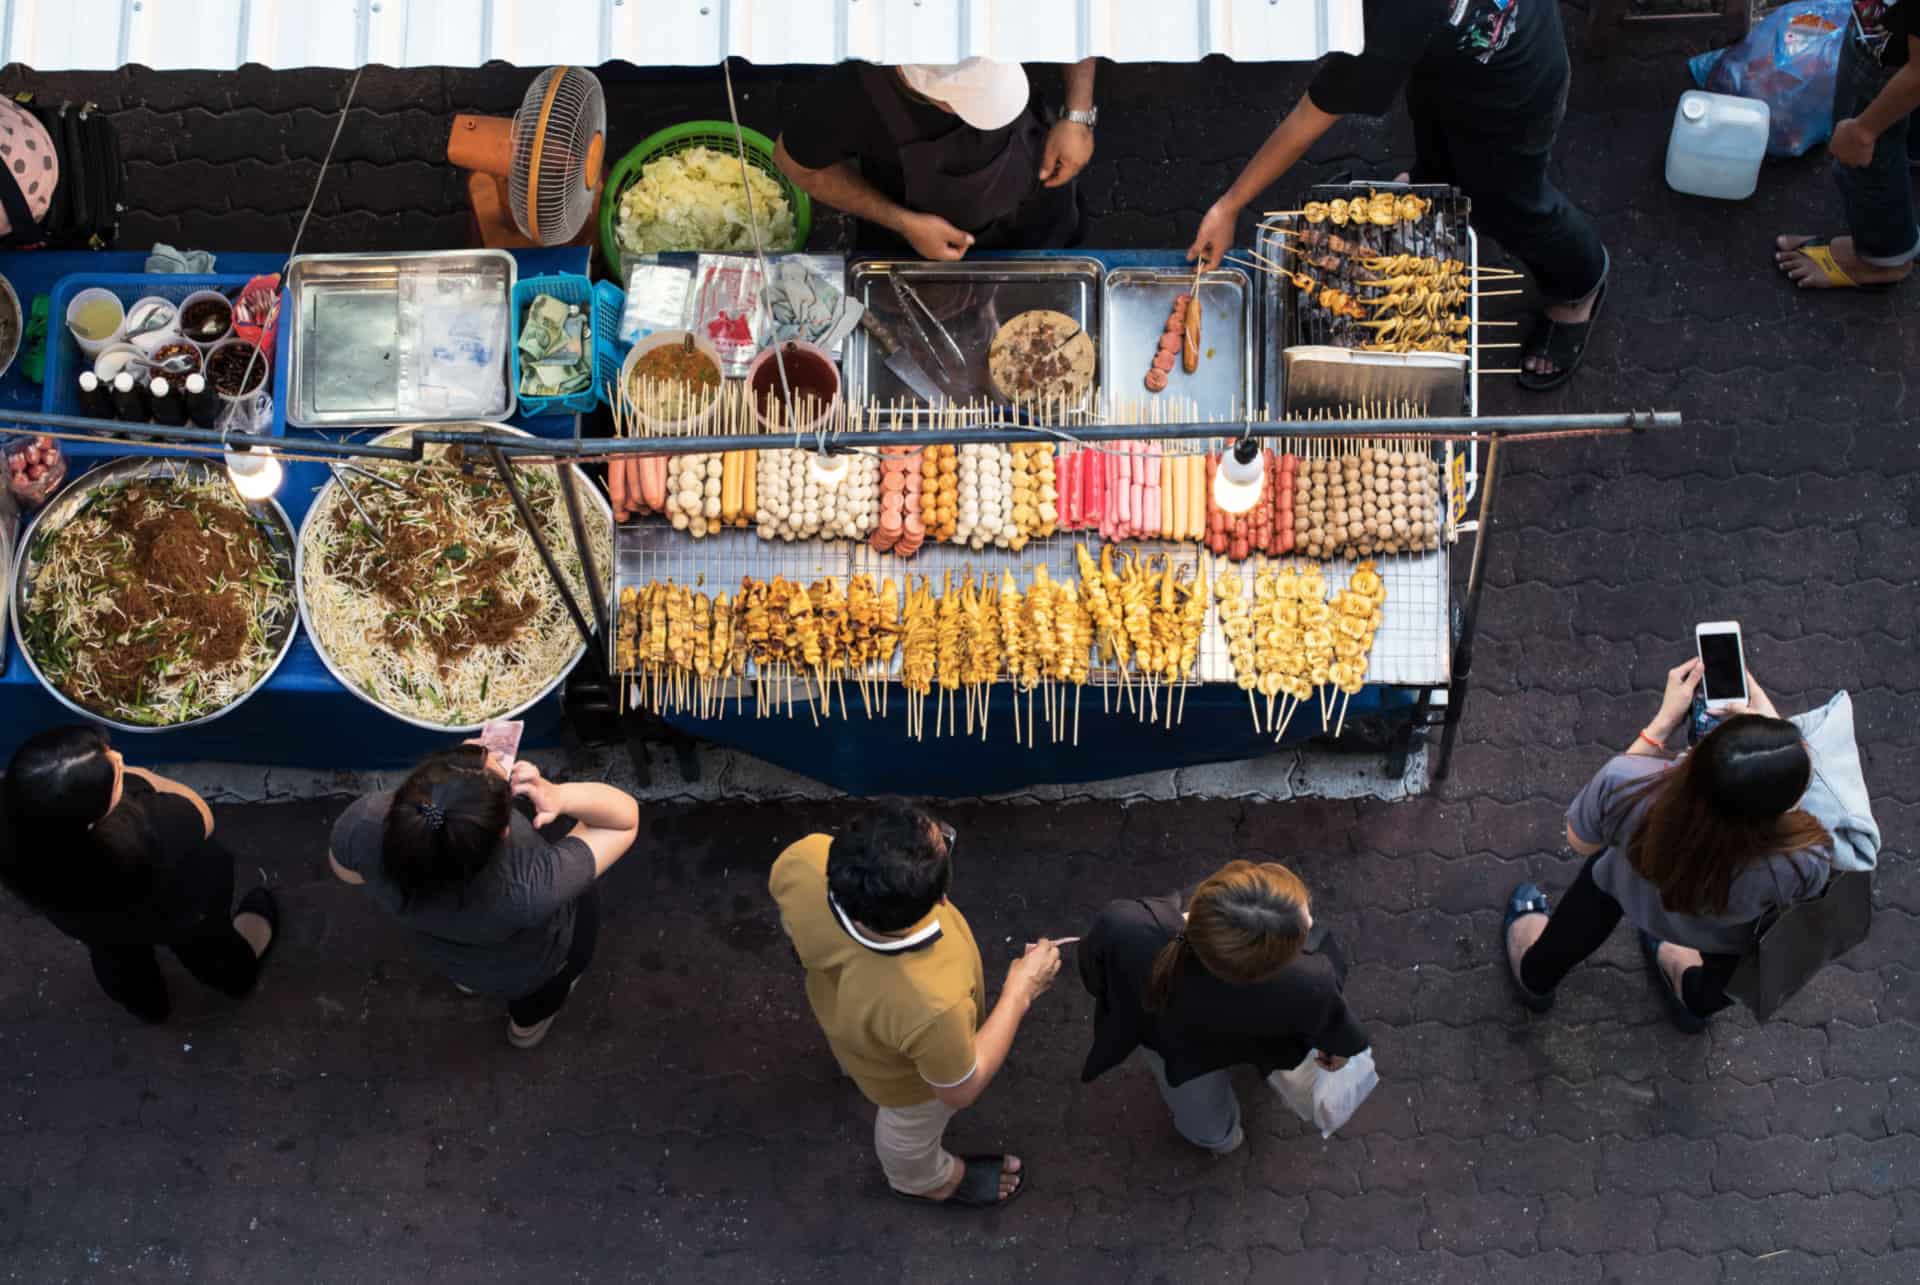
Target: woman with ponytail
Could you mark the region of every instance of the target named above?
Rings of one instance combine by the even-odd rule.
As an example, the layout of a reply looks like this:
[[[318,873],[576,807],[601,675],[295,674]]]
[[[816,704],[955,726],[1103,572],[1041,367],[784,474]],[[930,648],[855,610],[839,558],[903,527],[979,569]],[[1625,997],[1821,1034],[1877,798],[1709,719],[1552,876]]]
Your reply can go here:
[[[1263,1075],[1295,1068],[1315,1053],[1330,1071],[1370,1046],[1364,1030],[1349,1016],[1340,990],[1344,967],[1329,933],[1315,931],[1308,890],[1295,874],[1280,864],[1235,860],[1202,882],[1190,895],[1115,901],[1102,910],[1079,949],[1081,980],[1096,1000],[1094,1041],[1083,1068],[1082,1081],[1092,1081],[1140,1048],[1183,1138],[1220,1156],[1239,1148],[1244,1138],[1229,1068],[1246,1063]]]
[[[1749,704],[1735,708],[1683,758],[1670,757],[1664,746],[1687,718],[1702,667],[1697,657],[1671,669],[1660,710],[1627,750],[1608,761],[1574,800],[1567,813],[1567,842],[1585,863],[1556,908],[1532,882],[1515,887],[1507,904],[1502,940],[1519,1000],[1535,1012],[1546,1012],[1563,977],[1604,943],[1624,916],[1637,928],[1652,983],[1679,1030],[1700,1034],[1711,1015],[1732,1003],[1725,990],[1757,927],[1773,911],[1820,893],[1832,866],[1832,836],[1799,805],[1812,779],[1812,759],[1797,727],[1778,716],[1764,690],[1748,675]]]
[[[198,981],[237,1000],[251,991],[275,934],[277,907],[265,888],[255,888],[234,907],[232,858],[212,841],[214,825],[208,805],[191,788],[126,763],[99,729],[77,724],[46,729],[25,741],[8,764],[4,785],[5,823],[0,839],[0,882],[66,934],[87,945],[97,980],[108,995],[142,1020],[159,1023],[170,1014],[170,996],[153,948],[165,944]]]
[[[381,906],[413,931],[421,952],[461,990],[507,1001],[509,1042],[519,1049],[540,1044],[595,951],[598,915],[593,882],[628,850],[638,831],[638,806],[630,795],[601,783],[548,783],[531,762],[511,764],[471,742],[425,759],[397,790],[368,796],[352,804],[334,826],[330,857],[336,876],[367,888]],[[565,816],[573,819],[563,836],[551,842],[539,832]],[[532,819],[514,807],[515,797],[529,800]]]

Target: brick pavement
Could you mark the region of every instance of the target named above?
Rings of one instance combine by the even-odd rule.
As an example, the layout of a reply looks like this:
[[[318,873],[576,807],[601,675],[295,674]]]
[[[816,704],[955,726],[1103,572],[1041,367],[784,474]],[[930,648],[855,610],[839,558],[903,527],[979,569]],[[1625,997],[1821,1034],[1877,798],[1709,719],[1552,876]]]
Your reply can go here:
[[[997,1086],[955,1132],[967,1148],[1015,1141],[1033,1163],[1033,1191],[1004,1214],[947,1217],[887,1202],[866,1150],[868,1116],[814,1033],[762,882],[779,844],[843,814],[824,804],[659,811],[609,884],[601,960],[544,1050],[513,1054],[492,1011],[425,974],[393,930],[323,869],[328,803],[234,809],[225,834],[283,890],[288,936],[255,1000],[237,1010],[186,984],[171,1027],[139,1029],[99,997],[80,954],[8,905],[0,945],[0,1128],[15,1165],[0,1186],[0,1278],[24,1281],[937,1281],[1786,1283],[1920,1280],[1920,1117],[1909,1083],[1920,1063],[1916,938],[1920,673],[1912,654],[1920,492],[1907,375],[1920,351],[1911,295],[1801,297],[1773,278],[1766,237],[1836,224],[1824,159],[1773,166],[1752,203],[1723,207],[1672,196],[1658,177],[1677,64],[1645,57],[1577,68],[1566,182],[1600,217],[1617,265],[1608,326],[1571,389],[1541,400],[1493,390],[1488,408],[1674,406],[1694,425],[1676,437],[1517,450],[1492,567],[1476,696],[1448,788],[1405,805],[1327,801],[948,809],[968,844],[956,887],[999,974],[1018,939],[1076,930],[1102,900],[1190,881],[1230,853],[1269,853],[1297,866],[1357,958],[1350,998],[1375,1033],[1385,1084],[1346,1134],[1323,1144],[1248,1088],[1250,1146],[1216,1162],[1177,1142],[1143,1074],[1077,1085],[1087,1005],[1069,979],[1039,1005]],[[1498,899],[1522,873],[1561,887],[1574,867],[1558,841],[1561,809],[1578,782],[1639,726],[1695,618],[1743,618],[1755,670],[1788,709],[1852,688],[1886,850],[1876,936],[1763,1030],[1735,1013],[1695,1040],[1666,1027],[1625,934],[1567,982],[1550,1018],[1517,1012],[1497,975]],[[217,168],[221,193],[129,222],[129,236],[264,247],[283,232],[334,76],[243,74],[202,84],[140,74],[118,82],[141,198],[171,186],[158,164],[191,154]],[[1089,180],[1097,243],[1165,245],[1301,82],[1298,69],[1209,66],[1106,74],[1101,155]],[[447,185],[418,165],[437,143],[443,105],[510,105],[517,75],[369,76],[370,120],[312,244],[438,244],[458,234]],[[616,117],[647,126],[713,109],[713,91],[684,76],[655,91],[615,84]],[[1390,164],[1404,124],[1342,130],[1319,168]],[[748,114],[791,98],[785,80],[753,73]],[[273,168],[247,164],[265,138]]]

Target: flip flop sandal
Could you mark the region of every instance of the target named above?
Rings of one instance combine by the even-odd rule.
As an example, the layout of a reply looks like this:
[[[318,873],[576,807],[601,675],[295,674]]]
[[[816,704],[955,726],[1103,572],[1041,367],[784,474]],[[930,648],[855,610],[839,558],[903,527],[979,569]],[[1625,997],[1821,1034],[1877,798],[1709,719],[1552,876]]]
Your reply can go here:
[[[1593,327],[1599,321],[1608,291],[1608,276],[1604,275],[1597,289],[1587,321],[1579,323],[1559,323],[1542,314],[1525,342],[1522,351],[1522,371],[1517,378],[1519,386],[1530,391],[1543,392],[1559,387],[1572,377],[1582,362]],[[1524,369],[1525,360],[1546,356],[1555,366],[1553,373],[1543,375]]]
[[[278,903],[269,890],[263,885],[254,888],[243,896],[233,911],[233,916],[244,914],[256,914],[266,921],[270,929],[269,941],[258,957],[257,967],[262,970],[280,940],[280,927]]]
[[[895,1196],[903,1200],[940,1207],[956,1207],[966,1209],[984,1209],[1004,1207],[1018,1198],[1026,1189],[1027,1171],[1025,1165],[1016,1175],[1016,1186],[1004,1199],[1000,1197],[1000,1180],[1004,1170],[1005,1155],[972,1155],[959,1157],[964,1169],[962,1180],[952,1195],[943,1200],[934,1200],[889,1188]]]
[[[1666,971],[1658,961],[1658,952],[1661,940],[1642,930],[1639,935],[1642,954],[1647,964],[1649,979],[1663,1001],[1674,1026],[1685,1034],[1697,1035],[1707,1031],[1707,1020],[1694,1013],[1670,984]]]
[[[1830,288],[1852,289],[1873,292],[1885,292],[1899,282],[1860,283],[1854,280],[1840,267],[1831,249],[1832,237],[1825,243],[1807,242],[1791,250],[1780,250],[1776,244],[1776,254],[1799,254],[1813,263],[1827,279]],[[1820,287],[1808,287],[1795,282],[1797,289],[1817,289]],[[1787,269],[1776,260],[1776,264],[1784,276]]]
[[[1528,882],[1516,886],[1509,897],[1501,929],[1499,943],[1503,971],[1508,978],[1520,1003],[1534,1013],[1545,1013],[1553,1007],[1554,994],[1537,995],[1523,985],[1512,967],[1509,940],[1512,926],[1521,917],[1533,913],[1552,914],[1548,896],[1535,884]]]

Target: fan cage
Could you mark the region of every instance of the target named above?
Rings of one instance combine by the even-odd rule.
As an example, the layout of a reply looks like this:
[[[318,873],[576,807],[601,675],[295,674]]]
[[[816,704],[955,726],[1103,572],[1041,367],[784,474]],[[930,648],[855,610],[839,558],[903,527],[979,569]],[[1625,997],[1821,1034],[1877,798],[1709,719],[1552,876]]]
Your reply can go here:
[[[576,234],[591,215],[598,198],[598,185],[588,186],[584,171],[594,139],[605,132],[604,96],[598,79],[584,69],[568,67],[545,70],[530,86],[513,120],[513,163],[508,179],[509,202],[516,224],[524,234],[543,244],[562,244]],[[539,140],[541,112],[550,93],[552,98],[544,141]],[[534,156],[536,142],[540,142],[536,174]]]

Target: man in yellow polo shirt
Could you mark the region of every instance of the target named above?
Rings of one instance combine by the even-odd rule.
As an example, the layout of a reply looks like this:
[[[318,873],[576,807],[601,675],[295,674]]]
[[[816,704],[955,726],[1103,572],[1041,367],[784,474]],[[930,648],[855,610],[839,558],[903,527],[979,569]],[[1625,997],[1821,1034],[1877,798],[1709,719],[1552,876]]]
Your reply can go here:
[[[1011,965],[997,1005],[987,1016],[983,964],[970,927],[947,898],[955,833],[914,808],[890,802],[866,809],[839,838],[815,833],[788,847],[774,863],[769,886],[806,974],[807,997],[840,1066],[876,1106],[875,1149],[890,1186],[903,1197],[964,1207],[992,1207],[1014,1198],[1024,1187],[1020,1158],[1012,1155],[954,1157],[943,1146],[944,1129],[955,1114],[977,1100],[1000,1069],[1032,1000],[1049,988],[1060,968],[1059,948],[1044,938]]]

